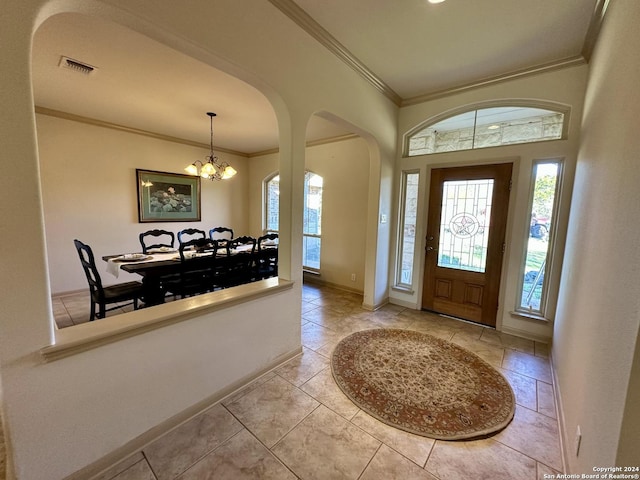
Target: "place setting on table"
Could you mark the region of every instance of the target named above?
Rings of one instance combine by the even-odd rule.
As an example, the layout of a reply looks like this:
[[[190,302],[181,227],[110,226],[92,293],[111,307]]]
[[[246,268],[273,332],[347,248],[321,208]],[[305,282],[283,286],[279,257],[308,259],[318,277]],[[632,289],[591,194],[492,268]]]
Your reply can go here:
[[[152,305],[164,303],[165,292],[162,287],[164,281],[168,278],[180,274],[183,264],[178,249],[170,247],[161,247],[154,249],[148,249],[146,253],[131,253],[116,255],[109,255],[102,257],[107,263],[107,271],[118,278],[120,270],[130,273],[140,275],[145,292],[145,304]],[[199,262],[193,261],[193,268],[197,268]],[[192,250],[189,254],[193,253],[195,258],[196,252]]]
[[[103,257],[107,264],[107,272],[113,275],[117,278],[121,269],[127,271],[131,270],[125,266],[144,263],[161,262],[180,260],[177,249],[168,247],[162,247],[154,249],[149,249],[147,253],[130,253],[118,255],[111,255]]]
[[[189,242],[177,249],[173,247],[163,246],[155,248],[148,248],[144,254],[139,252],[105,256],[101,258],[107,263],[107,272],[118,278],[120,270],[130,273],[140,275],[145,291],[145,301],[146,305],[164,303],[165,290],[164,286],[168,279],[175,281],[175,275],[183,275],[210,267],[209,263],[213,257],[225,262],[219,265],[227,271],[231,283],[245,283],[251,280],[245,275],[240,278],[244,280],[232,281],[233,273],[240,269],[247,270],[252,268],[253,263],[260,264],[256,239],[245,237],[252,240],[245,244],[235,242],[236,239],[226,242],[200,239]],[[277,243],[271,242],[265,246],[264,253],[277,252]],[[260,271],[261,278],[274,275],[275,270],[273,266],[267,275],[264,271]]]
[[[125,254],[104,256],[103,258],[107,263],[107,272],[118,278],[121,269],[129,272],[142,270],[132,266],[141,264],[162,263],[169,261],[175,261],[180,262],[181,258],[178,249],[167,247],[161,247],[156,249],[149,249],[146,254],[142,253],[129,253]],[[229,247],[225,246],[218,249],[216,253],[217,256],[232,256],[239,253],[251,253],[255,248],[251,245],[239,245],[235,247]],[[198,248],[192,248],[183,252],[185,260],[210,256],[211,252],[198,251]]]

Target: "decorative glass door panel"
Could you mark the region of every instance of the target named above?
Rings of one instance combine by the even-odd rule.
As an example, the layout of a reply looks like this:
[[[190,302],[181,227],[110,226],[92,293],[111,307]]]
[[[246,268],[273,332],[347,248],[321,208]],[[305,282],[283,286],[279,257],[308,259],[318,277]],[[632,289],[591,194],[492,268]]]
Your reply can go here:
[[[431,170],[429,202],[425,246],[425,263],[422,302],[421,308],[495,327],[506,230],[507,213],[512,163],[440,168]]]
[[[438,260],[437,266],[442,267],[484,273],[486,268],[488,243],[494,180],[490,179],[479,179],[477,180],[466,180],[444,181],[442,188],[441,213],[441,221],[439,231]]]

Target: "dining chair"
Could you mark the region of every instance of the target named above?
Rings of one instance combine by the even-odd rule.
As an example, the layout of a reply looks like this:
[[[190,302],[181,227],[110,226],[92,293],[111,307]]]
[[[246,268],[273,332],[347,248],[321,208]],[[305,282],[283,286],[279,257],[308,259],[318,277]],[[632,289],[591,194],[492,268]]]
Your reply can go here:
[[[257,280],[278,276],[278,234],[274,233],[266,234],[257,239],[257,251],[255,255],[255,276]]]
[[[207,237],[205,231],[199,229],[191,228],[180,230],[177,235],[179,246],[186,242],[191,240],[198,239],[206,239]]]
[[[173,232],[160,229],[153,229],[139,234],[139,240],[142,247],[142,252],[146,254],[151,249],[159,248],[163,247],[174,248],[175,240],[175,236]]]
[[[216,262],[217,244],[215,241],[205,238],[193,238],[193,239],[182,242],[178,248],[180,259],[180,269],[178,274],[171,277],[167,277],[162,281],[163,288],[167,293],[184,298],[215,290]],[[197,256],[192,259],[192,255]]]
[[[91,306],[90,313],[90,321],[105,318],[106,312],[114,310],[126,305],[133,305],[134,309],[138,309],[138,302],[143,296],[143,286],[141,282],[134,281],[107,286],[103,286],[98,270],[95,263],[95,258],[90,246],[76,239],[73,242],[79,255],[80,261],[89,285]],[[107,308],[107,305],[116,303],[117,305]],[[123,305],[120,302],[130,302]],[[96,305],[99,311],[96,314]]]
[[[228,243],[227,258],[226,262],[227,266],[224,279],[224,286],[229,287],[249,283],[255,279],[255,271],[254,267],[256,244],[256,238],[248,236],[241,236],[232,240]]]
[[[212,240],[218,240],[216,241],[224,240],[228,241],[234,239],[234,233],[232,229],[227,227],[216,227],[209,230],[209,238]]]

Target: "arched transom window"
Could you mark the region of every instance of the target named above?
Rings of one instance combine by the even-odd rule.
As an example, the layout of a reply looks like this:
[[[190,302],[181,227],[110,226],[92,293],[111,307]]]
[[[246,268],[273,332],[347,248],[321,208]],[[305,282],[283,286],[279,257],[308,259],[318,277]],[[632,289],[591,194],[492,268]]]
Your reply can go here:
[[[409,136],[408,143],[408,155],[412,156],[491,147],[545,141],[566,138],[565,112],[540,108],[520,106],[500,106],[473,110],[439,120],[426,126]]]

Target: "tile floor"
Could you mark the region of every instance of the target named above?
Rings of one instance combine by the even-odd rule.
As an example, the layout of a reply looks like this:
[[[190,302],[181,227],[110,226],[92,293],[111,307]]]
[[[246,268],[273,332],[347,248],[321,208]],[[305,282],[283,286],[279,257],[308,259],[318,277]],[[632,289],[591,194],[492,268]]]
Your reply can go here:
[[[302,324],[302,354],[162,437],[131,458],[99,476],[96,480],[312,479],[408,480],[417,479],[463,480],[494,479],[534,480],[563,471],[559,435],[547,345],[499,333],[493,330],[443,317],[390,305],[374,313],[361,309],[362,296],[324,287],[305,285],[303,289]],[[329,357],[333,347],[340,339],[354,331],[378,327],[408,328],[429,333],[454,342],[476,353],[501,371],[512,385],[517,401],[516,417],[506,429],[486,438],[470,441],[436,441],[394,429],[367,415],[344,396],[331,378]],[[61,325],[82,321],[77,299],[68,305],[64,300],[55,310],[68,315]]]
[[[86,292],[73,293],[60,296],[56,296],[52,298],[52,305],[54,317],[57,325],[59,329],[88,322],[90,315],[90,306],[88,288]],[[128,312],[133,310],[133,305],[124,303],[120,304],[107,305],[109,308],[116,305],[120,307],[106,313],[106,317],[112,316]],[[165,301],[173,301],[173,296],[167,296]]]

